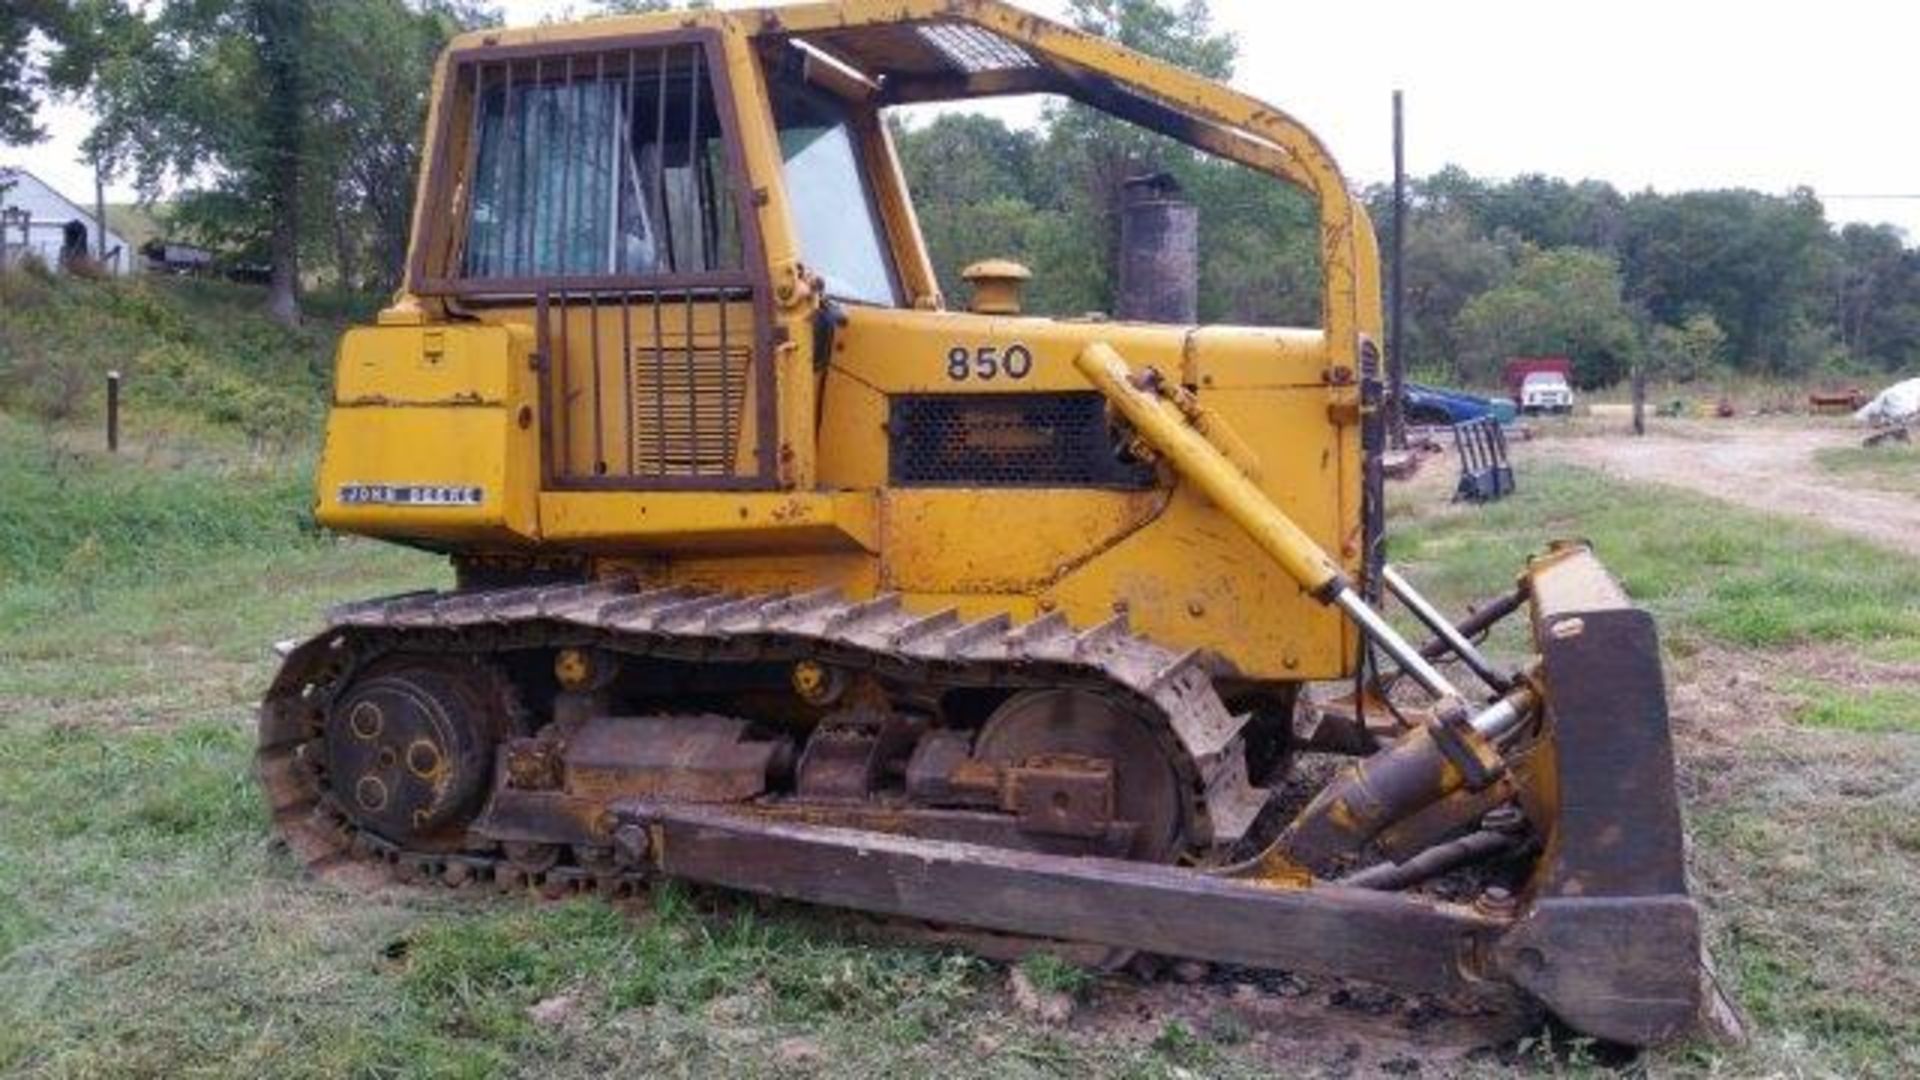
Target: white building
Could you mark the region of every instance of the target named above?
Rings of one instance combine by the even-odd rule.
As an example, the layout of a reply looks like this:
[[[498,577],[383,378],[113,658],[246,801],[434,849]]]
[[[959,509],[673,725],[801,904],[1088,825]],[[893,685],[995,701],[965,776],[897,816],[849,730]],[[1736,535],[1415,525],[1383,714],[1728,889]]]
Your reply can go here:
[[[11,266],[24,251],[33,250],[49,267],[57,269],[69,224],[77,223],[86,230],[88,255],[99,254],[99,226],[91,211],[68,199],[23,168],[0,166],[0,264]],[[122,237],[109,228],[106,232],[106,265],[116,274],[134,273],[139,258]],[[23,209],[28,223],[23,231],[19,218]]]

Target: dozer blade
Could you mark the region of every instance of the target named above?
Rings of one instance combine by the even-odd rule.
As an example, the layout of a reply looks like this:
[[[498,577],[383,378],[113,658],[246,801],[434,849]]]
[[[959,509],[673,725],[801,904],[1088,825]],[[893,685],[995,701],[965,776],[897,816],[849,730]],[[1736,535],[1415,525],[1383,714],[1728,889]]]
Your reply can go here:
[[[1652,616],[1637,607],[1584,545],[1564,545],[1536,560],[1527,575],[1533,638],[1541,666],[1551,767],[1537,787],[1551,824],[1528,889],[1531,901],[1498,942],[1494,965],[1574,1028],[1613,1041],[1649,1046],[1692,1034],[1737,1039],[1741,1025],[1714,980],[1704,952],[1699,910],[1688,894],[1673,750],[1657,633]]]
[[[1449,903],[1416,893],[1378,891],[1313,880],[1291,884],[1103,858],[1052,856],[967,844],[769,820],[750,809],[632,801],[614,806],[616,817],[645,831],[646,860],[665,875],[792,899],[973,927],[1307,973],[1358,978],[1415,992],[1472,996],[1524,993],[1582,1033],[1613,1042],[1645,1047],[1704,1032],[1729,1035],[1736,1027],[1703,962],[1699,913],[1687,893],[1661,669],[1654,627],[1582,546],[1537,559],[1526,579],[1545,685],[1541,767],[1530,770],[1528,802],[1543,840],[1521,896],[1511,907]]]

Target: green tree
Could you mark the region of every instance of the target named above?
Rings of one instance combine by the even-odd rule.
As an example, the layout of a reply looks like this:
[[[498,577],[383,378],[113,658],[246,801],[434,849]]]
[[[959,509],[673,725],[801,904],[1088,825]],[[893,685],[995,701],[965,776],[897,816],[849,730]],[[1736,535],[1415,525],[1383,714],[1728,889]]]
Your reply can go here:
[[[1413,204],[1436,212],[1459,215],[1484,236],[1489,230],[1487,226],[1493,197],[1492,186],[1487,182],[1473,176],[1460,166],[1450,164],[1424,178],[1411,180],[1410,186],[1410,200]],[[1375,195],[1376,206],[1384,211],[1389,190],[1382,188]],[[1377,216],[1383,222],[1389,220],[1388,214],[1383,212]]]
[[[1840,343],[1854,360],[1872,363],[1888,371],[1920,363],[1920,254],[1908,249],[1900,232],[1893,227],[1849,224],[1839,232],[1834,275],[1834,323]]]
[[[45,136],[37,121],[39,101],[49,88],[58,85],[59,73],[49,72],[44,64],[36,62],[36,47],[40,39],[56,42],[64,39],[69,31],[69,6],[62,0],[9,0],[0,6],[0,144],[23,144],[36,142]]]
[[[102,58],[91,94],[100,123],[89,144],[108,163],[129,168],[142,192],[155,195],[169,179],[190,183],[206,178],[216,206],[235,231],[251,234],[266,248],[273,272],[267,309],[282,322],[297,321],[303,211],[309,171],[306,153],[314,106],[314,7],[311,0],[167,0],[146,12],[119,3],[109,6],[119,18],[94,20],[91,48]]]
[[[320,121],[310,136],[308,156],[316,175],[313,220],[328,225],[329,254],[340,283],[349,290],[368,285],[385,290],[397,285],[406,253],[416,176],[420,162],[432,67],[451,36],[492,21],[493,13],[470,3],[430,2],[412,5],[395,0],[334,0],[323,7],[314,37],[325,59],[315,72],[315,109]]]
[[[1592,180],[1573,183],[1539,174],[1525,174],[1503,184],[1489,186],[1479,211],[1481,228],[1489,237],[1508,233],[1539,248],[1578,246],[1616,253],[1624,232],[1625,200],[1611,185]]]
[[[990,257],[1010,257],[1043,271],[1028,299],[1035,310],[1055,310],[1053,267],[1042,264],[1047,235],[1046,218],[1058,215],[1032,183],[1041,142],[1034,132],[1013,130],[997,119],[975,114],[946,113],[919,129],[894,128],[901,161],[942,290],[953,301],[966,297],[959,273],[966,265]]]
[[[1435,211],[1422,210],[1409,215],[1404,261],[1407,328],[1404,345],[1412,366],[1424,368],[1438,367],[1459,379],[1461,346],[1456,329],[1461,310],[1475,297],[1499,285],[1511,274],[1513,261],[1506,248],[1484,236],[1464,209],[1449,207]]]
[[[1747,190],[1688,192],[1667,197],[1649,192],[1632,197],[1626,207],[1624,265],[1630,294],[1659,322],[1677,324],[1697,309],[1711,313],[1727,334],[1735,366],[1791,374],[1794,363],[1788,345],[1793,322],[1824,306],[1830,233],[1820,202],[1803,189],[1783,199]]]
[[[1640,351],[1633,313],[1622,299],[1621,277],[1615,260],[1602,253],[1576,248],[1526,252],[1509,281],[1473,298],[1462,310],[1457,325],[1466,375],[1482,382],[1496,381],[1506,360],[1516,356],[1565,355],[1573,359],[1576,383],[1587,388],[1609,385],[1623,378]]]
[[[1681,326],[1655,325],[1648,336],[1647,361],[1651,373],[1665,379],[1685,383],[1711,376],[1724,362],[1727,336],[1712,315],[1698,311],[1687,318]]]
[[[100,122],[89,144],[110,165],[128,171],[142,192],[152,197],[171,184],[187,187],[176,199],[179,223],[223,245],[257,253],[272,268],[267,309],[283,322],[297,321],[302,261],[330,248],[340,280],[353,283],[362,250],[372,250],[373,279],[390,284],[403,251],[432,61],[450,34],[482,17],[473,4],[430,0],[417,6],[396,0],[170,0],[137,7],[120,0],[90,0],[85,27],[69,47],[92,58],[89,94]]]
[[[961,298],[958,270],[981,257],[1008,256],[1029,263],[1036,275],[1028,297],[1031,310],[1063,314],[1111,310],[1123,183],[1147,172],[1172,171],[1201,210],[1202,317],[1224,321],[1307,322],[1318,316],[1318,248],[1311,205],[1282,181],[1204,157],[1181,144],[1078,104],[1054,104],[1044,114],[1042,134],[1011,130],[995,118],[949,114],[919,128],[895,128],[900,152],[937,272],[949,297]],[[1206,4],[1197,1],[1176,7],[1157,0],[1076,0],[1070,10],[1077,27],[1216,78],[1230,77],[1237,48],[1231,36],[1214,31]]]
[[[971,113],[945,113],[919,129],[893,128],[915,197],[936,204],[970,204],[1011,196],[1037,205],[1050,197],[1043,184],[1037,183],[1036,171],[1042,150],[1040,137],[1031,131],[1012,129],[995,117]]]
[[[1068,237],[1090,242],[1073,257],[1084,284],[1075,306],[1083,310],[1113,310],[1112,268],[1117,265],[1124,186],[1128,179],[1148,173],[1174,171],[1187,183],[1196,154],[1183,145],[1086,106],[1069,104],[1048,111],[1047,178],[1061,194],[1060,209],[1074,219]],[[1215,31],[1205,0],[1194,0],[1177,7],[1160,0],[1069,0],[1069,19],[1077,28],[1216,80],[1232,78],[1238,44],[1230,33]]]
[[[252,78],[259,93],[253,137],[241,152],[269,218],[267,227],[271,274],[267,307],[277,320],[291,324],[299,321],[300,252],[307,120],[313,101],[310,61],[314,12],[311,0],[250,0],[240,11],[239,29],[254,42],[256,68]]]
[[[1069,19],[1077,28],[1208,77],[1223,80],[1231,77],[1238,54],[1238,44],[1232,34],[1214,30],[1210,10],[1205,0],[1190,0],[1177,6],[1162,0],[1069,0]]]
[[[1199,212],[1200,279],[1199,317],[1202,321],[1260,325],[1316,326],[1321,316],[1321,268],[1317,206],[1306,194],[1279,179],[1236,164],[1198,156],[1186,156],[1173,169]]]

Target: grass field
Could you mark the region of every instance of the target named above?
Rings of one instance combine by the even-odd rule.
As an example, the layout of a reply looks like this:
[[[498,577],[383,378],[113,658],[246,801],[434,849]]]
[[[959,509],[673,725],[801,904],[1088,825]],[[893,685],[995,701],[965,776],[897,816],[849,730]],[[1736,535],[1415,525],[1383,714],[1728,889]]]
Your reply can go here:
[[[0,1072],[36,1075],[598,1075],[609,1069],[688,1076],[778,1072],[947,1075],[953,1062],[980,1059],[979,1073],[1084,1068],[1151,1076],[1208,1056],[1209,1047],[1182,1039],[1118,1048],[1078,1043],[994,1006],[1003,975],[964,955],[864,945],[805,910],[763,915],[757,905],[669,889],[625,907],[397,890],[371,898],[344,896],[304,880],[288,856],[269,849],[265,816],[249,776],[251,704],[272,672],[267,644],[307,626],[330,602],[446,582],[438,559],[370,544],[327,540],[307,528],[302,470],[205,467],[166,473],[69,453],[47,468],[36,437],[0,416],[0,506],[47,506],[45,518],[0,515],[0,957]],[[526,1007],[550,1000],[579,1003],[572,1020],[536,1025]]]
[[[1697,1051],[1656,1057],[1661,1067],[1742,1075],[1910,1075],[1920,1068],[1920,929],[1908,913],[1920,909],[1920,564],[1838,534],[1659,488],[1624,486],[1571,467],[1524,471],[1522,496],[1484,511],[1407,508],[1394,548],[1436,592],[1458,601],[1497,590],[1531,538],[1546,534],[1590,538],[1633,595],[1659,616],[1666,644],[1694,883],[1709,912],[1714,957],[1730,989],[1753,1021],[1752,1045],[1724,1056]]]
[[[45,1076],[541,1075],[1176,1076],[1348,1071],[1336,1022],[1321,1051],[1248,1026],[1225,1007],[1167,1016],[1145,988],[1036,968],[1035,981],[1076,990],[1088,1003],[1062,1028],[1013,1008],[1002,968],[955,954],[857,943],[838,922],[800,909],[670,888],[627,906],[398,889],[358,898],[309,882],[267,841],[266,819],[248,775],[251,706],[272,670],[266,643],[308,627],[328,602],[446,582],[444,567],[430,556],[320,536],[307,524],[305,465],[207,455],[163,471],[68,450],[0,417],[0,506],[33,509],[0,514],[0,1073]],[[1644,1062],[1656,1074],[1900,1076],[1920,1070],[1920,565],[1824,531],[1544,464],[1524,469],[1522,496],[1482,512],[1412,502],[1397,506],[1396,558],[1453,605],[1499,590],[1541,537],[1585,535],[1661,619],[1669,655],[1693,868],[1721,973],[1754,1022],[1750,1046],[1667,1050]],[[1524,1046],[1423,1072],[1578,1072],[1582,1062]],[[1202,1004],[1235,1000],[1227,986],[1194,990]]]
[[[1920,445],[1894,443],[1876,447],[1848,447],[1823,450],[1816,455],[1817,464],[1841,481],[1901,493],[1920,494]]]

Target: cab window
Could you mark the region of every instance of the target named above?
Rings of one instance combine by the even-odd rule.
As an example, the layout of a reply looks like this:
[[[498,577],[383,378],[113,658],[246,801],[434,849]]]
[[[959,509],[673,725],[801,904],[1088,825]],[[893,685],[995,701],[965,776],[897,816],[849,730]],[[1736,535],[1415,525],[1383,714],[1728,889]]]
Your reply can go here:
[[[774,109],[784,167],[784,179],[804,263],[823,280],[828,294],[836,299],[880,306],[897,306],[898,290],[886,240],[861,163],[858,140],[846,103],[803,83],[782,79],[773,86]]]

